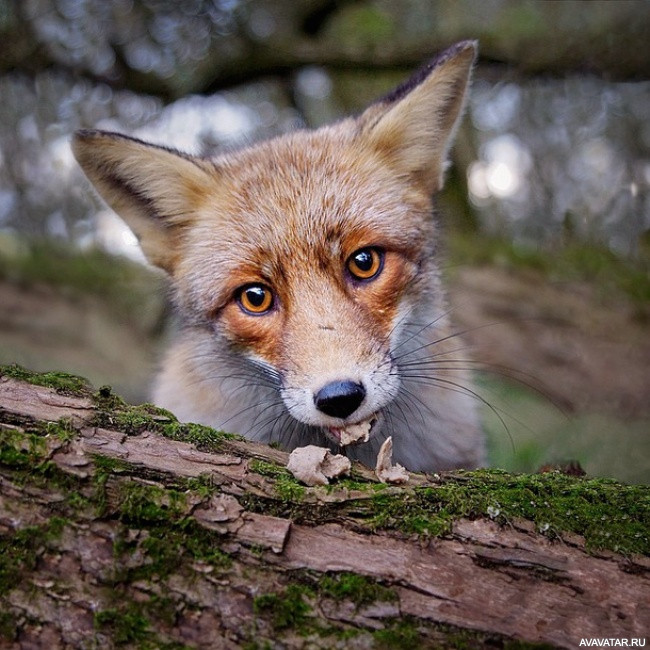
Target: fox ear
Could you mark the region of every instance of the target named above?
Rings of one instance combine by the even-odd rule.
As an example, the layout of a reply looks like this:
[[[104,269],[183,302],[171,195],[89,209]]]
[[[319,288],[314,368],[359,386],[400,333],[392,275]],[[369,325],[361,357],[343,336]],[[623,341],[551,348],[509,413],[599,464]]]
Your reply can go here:
[[[442,188],[447,155],[464,108],[472,68],[477,52],[477,43],[473,41],[463,41],[446,50],[386,97],[371,106],[358,118],[362,135],[396,169],[397,173],[409,176],[424,184],[426,190],[432,193]]]
[[[151,263],[172,272],[178,252],[178,236],[180,231],[192,221],[201,197],[205,197],[210,178],[204,162],[169,149],[148,144],[139,140],[114,133],[98,131],[78,131],[73,138],[72,147],[75,157],[85,173],[103,198],[125,221],[139,239],[144,254]]]

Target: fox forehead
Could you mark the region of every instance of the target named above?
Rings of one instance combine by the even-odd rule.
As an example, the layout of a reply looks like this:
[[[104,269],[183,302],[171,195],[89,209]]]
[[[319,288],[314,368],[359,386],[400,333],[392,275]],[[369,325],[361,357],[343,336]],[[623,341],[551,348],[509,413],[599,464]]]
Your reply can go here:
[[[218,291],[216,284],[223,284],[234,269],[249,268],[253,280],[288,272],[288,267],[302,267],[306,271],[315,264],[323,269],[331,259],[346,257],[359,248],[372,245],[395,250],[413,261],[419,260],[424,242],[430,242],[433,221],[429,216],[432,199],[397,174],[376,152],[356,142],[351,125],[340,124],[314,132],[299,132],[261,143],[237,153],[214,159],[214,191],[201,198],[202,204],[196,211],[198,218],[187,230],[185,252],[180,258],[177,278],[202,276],[199,281],[204,287],[207,277],[199,269],[210,270],[212,291]]]

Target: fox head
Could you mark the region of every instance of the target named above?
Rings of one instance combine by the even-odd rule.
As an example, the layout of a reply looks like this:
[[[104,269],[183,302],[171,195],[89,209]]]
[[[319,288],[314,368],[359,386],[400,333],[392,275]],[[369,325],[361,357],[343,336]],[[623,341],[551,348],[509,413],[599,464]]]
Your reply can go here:
[[[82,130],[75,135],[73,149],[78,162],[101,195],[134,231],[148,260],[168,272],[186,335],[204,341],[196,354],[193,382],[216,382],[227,373],[214,370],[225,358],[244,358],[248,366],[241,374],[270,387],[282,400],[276,400],[298,423],[318,428],[335,440],[346,426],[378,421],[399,392],[401,382],[396,350],[406,342],[405,328],[425,307],[430,321],[443,318],[445,306],[437,272],[432,197],[442,186],[448,151],[463,108],[477,45],[468,41],[451,47],[396,90],[355,117],[312,131],[298,131],[208,160],[112,133]]]

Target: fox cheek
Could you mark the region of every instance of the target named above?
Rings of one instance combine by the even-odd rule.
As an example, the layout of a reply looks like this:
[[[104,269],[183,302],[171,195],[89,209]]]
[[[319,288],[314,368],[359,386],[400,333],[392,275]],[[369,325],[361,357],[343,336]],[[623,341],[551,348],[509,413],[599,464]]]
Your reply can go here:
[[[363,305],[377,342],[377,346],[384,346],[388,350],[392,349],[393,343],[411,311],[417,292],[418,276],[416,264],[410,262],[400,256],[395,256],[395,260],[390,259],[388,255],[383,276],[379,278],[375,286],[371,285],[365,290],[360,291],[357,297],[359,303]]]
[[[225,339],[238,353],[242,354],[258,364],[276,373],[281,365],[281,347],[278,343],[281,339],[281,322],[278,314],[272,313],[257,316],[245,314],[236,304],[232,303],[227,305],[220,313],[214,327],[216,335]]]

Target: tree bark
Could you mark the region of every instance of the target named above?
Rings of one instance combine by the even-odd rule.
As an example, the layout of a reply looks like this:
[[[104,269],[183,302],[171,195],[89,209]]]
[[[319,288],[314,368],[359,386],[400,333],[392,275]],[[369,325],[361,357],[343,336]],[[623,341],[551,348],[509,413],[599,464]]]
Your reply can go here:
[[[501,472],[451,473],[438,476],[413,475],[405,487],[379,485],[371,471],[355,465],[352,476],[325,487],[307,488],[298,484],[284,469],[287,453],[196,426],[179,424],[171,414],[149,406],[129,407],[104,388],[95,393],[80,381],[60,375],[34,375],[11,366],[0,370],[0,647],[91,647],[308,648],[479,647],[506,647],[510,639],[576,648],[582,638],[644,638],[650,629],[650,560],[648,556],[648,489],[552,474],[517,478]],[[483,509],[461,504],[459,494],[484,504],[506,486],[521,486],[525,478],[540,501],[544,487],[556,487],[562,493],[579,492],[585,503],[612,502],[613,511],[600,519],[619,517],[633,527],[623,536],[635,544],[620,555],[574,532],[509,514],[505,502]],[[596,537],[609,522],[595,521]],[[625,505],[615,504],[620,495],[630,496]],[[463,516],[445,518],[454,509]]]

